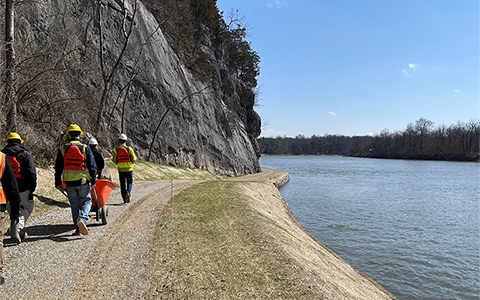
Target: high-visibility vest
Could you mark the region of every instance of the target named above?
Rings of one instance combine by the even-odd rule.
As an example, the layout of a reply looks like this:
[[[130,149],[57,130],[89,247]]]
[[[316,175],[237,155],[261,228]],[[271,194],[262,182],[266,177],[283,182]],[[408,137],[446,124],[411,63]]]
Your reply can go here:
[[[62,177],[63,181],[68,182],[82,180],[80,179],[85,178],[89,181],[92,179],[86,166],[86,145],[82,144],[79,142],[72,142],[65,145],[60,149],[62,153],[64,161],[64,165],[62,173]]]
[[[7,201],[5,192],[2,185],[1,180],[3,176],[3,174],[5,170],[6,159],[6,155],[5,154],[0,152],[0,204],[6,204]]]
[[[20,171],[21,169],[21,165],[19,161],[19,157],[21,153],[16,156],[12,155],[7,155],[7,157],[10,163],[15,174],[15,177],[18,178],[25,178],[21,175]]]
[[[119,169],[122,168],[129,168],[133,167],[133,164],[131,160],[130,154],[128,150],[128,146],[122,146],[115,148],[116,150],[116,158],[117,162],[116,162]]]

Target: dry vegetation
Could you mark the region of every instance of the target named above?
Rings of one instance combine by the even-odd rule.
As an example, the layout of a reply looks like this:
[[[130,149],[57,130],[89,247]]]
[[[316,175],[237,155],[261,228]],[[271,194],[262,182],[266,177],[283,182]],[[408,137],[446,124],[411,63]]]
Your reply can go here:
[[[175,197],[164,212],[158,223],[150,260],[153,265],[149,295],[154,299],[394,299],[396,298],[370,279],[360,273],[315,239],[298,224],[277,190],[268,178],[258,181],[248,181],[243,177],[236,181],[211,181],[191,187]],[[280,178],[278,171],[272,178]],[[284,172],[279,173],[286,176]]]
[[[297,288],[288,269],[283,267],[289,260],[274,249],[271,238],[263,233],[265,222],[258,223],[257,213],[248,207],[246,197],[240,193],[238,187],[241,183],[215,181],[200,184],[183,192],[175,198],[168,208],[158,224],[156,244],[152,261],[154,268],[152,291],[149,293],[153,298],[177,299],[298,299],[306,295],[305,290]]]

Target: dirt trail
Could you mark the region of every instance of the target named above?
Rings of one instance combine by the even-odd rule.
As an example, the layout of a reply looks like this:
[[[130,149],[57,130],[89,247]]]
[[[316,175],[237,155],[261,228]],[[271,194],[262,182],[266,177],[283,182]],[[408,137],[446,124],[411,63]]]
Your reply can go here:
[[[64,207],[41,216],[27,223],[28,238],[19,245],[13,245],[8,237],[5,237],[6,262],[3,275],[6,283],[0,287],[0,299],[142,299],[147,279],[147,257],[155,219],[171,197],[171,188],[167,181],[156,181],[134,184],[131,204],[123,205],[119,189],[114,190],[106,205],[109,210],[109,222],[105,227],[93,217],[88,222],[89,235],[84,237],[71,236],[74,228],[69,207]],[[175,180],[173,193],[177,194],[183,189],[199,182],[195,181]]]

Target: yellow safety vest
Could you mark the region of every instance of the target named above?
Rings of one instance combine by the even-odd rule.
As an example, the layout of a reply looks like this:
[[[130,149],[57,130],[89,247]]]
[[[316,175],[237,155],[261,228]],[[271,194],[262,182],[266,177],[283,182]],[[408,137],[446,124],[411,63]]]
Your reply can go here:
[[[63,156],[64,161],[64,165],[62,173],[62,178],[64,182],[69,182],[81,180],[82,178],[86,178],[89,182],[91,179],[88,168],[86,166],[86,145],[79,143],[81,142],[73,141],[64,145],[60,150]]]
[[[130,155],[128,146],[119,146],[121,147],[117,147],[114,149],[116,157],[116,163],[119,169],[123,169],[132,168],[133,166],[132,160]]]

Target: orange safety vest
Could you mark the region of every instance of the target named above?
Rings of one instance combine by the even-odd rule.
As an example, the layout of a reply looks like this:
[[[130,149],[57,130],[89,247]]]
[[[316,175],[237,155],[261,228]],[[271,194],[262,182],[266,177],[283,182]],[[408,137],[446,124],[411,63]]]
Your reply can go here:
[[[85,176],[90,181],[90,176],[86,164],[85,151],[86,145],[79,143],[68,143],[61,149],[64,161],[64,165],[62,175],[64,181],[76,181],[81,179]]]
[[[0,204],[6,204],[7,201],[5,192],[2,185],[1,180],[2,179],[5,168],[6,160],[6,156],[5,154],[0,152]]]
[[[127,147],[123,146],[119,146],[117,152],[117,164],[124,163],[131,163],[131,159],[129,151],[128,151]]]
[[[15,177],[18,178],[25,178],[20,174],[21,166],[19,160],[20,153],[18,156],[12,156],[14,155],[8,156],[7,154],[7,157],[10,163],[15,174]]]

